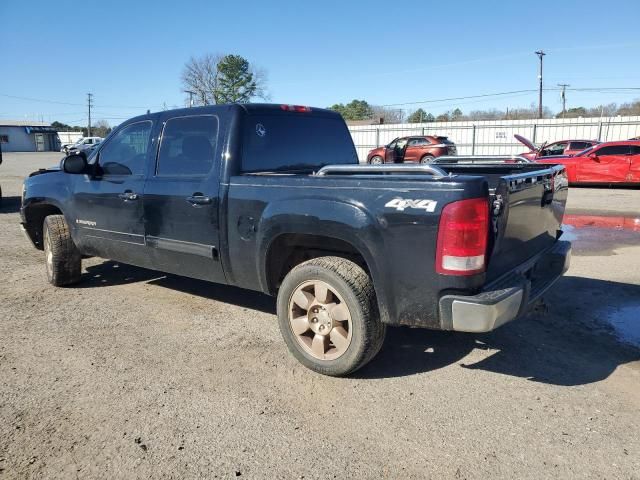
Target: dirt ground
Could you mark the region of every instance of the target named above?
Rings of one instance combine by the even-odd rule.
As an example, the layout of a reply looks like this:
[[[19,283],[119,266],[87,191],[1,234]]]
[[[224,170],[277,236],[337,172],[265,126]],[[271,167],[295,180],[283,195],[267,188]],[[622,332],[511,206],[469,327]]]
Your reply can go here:
[[[43,254],[28,243],[18,227],[21,180],[29,171],[56,163],[60,154],[5,154],[0,179],[5,198],[0,213],[0,478],[476,478],[597,478],[640,479],[640,290],[640,220],[636,231],[633,218],[640,217],[640,190],[603,189],[571,189],[569,211],[583,220],[567,228],[574,241],[573,266],[546,297],[546,306],[490,334],[475,335],[391,328],[381,354],[352,378],[338,379],[316,375],[290,357],[277,328],[274,300],[266,296],[95,259],[84,261],[83,281],[73,288],[55,289],[45,281]],[[600,221],[618,217],[620,226]]]

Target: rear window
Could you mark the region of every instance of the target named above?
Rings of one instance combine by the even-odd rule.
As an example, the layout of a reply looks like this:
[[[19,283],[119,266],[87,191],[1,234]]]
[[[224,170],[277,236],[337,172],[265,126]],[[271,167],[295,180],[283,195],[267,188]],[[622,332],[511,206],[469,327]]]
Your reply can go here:
[[[348,164],[358,164],[358,158],[349,132],[343,120],[337,116],[318,116],[307,113],[296,113],[294,114],[274,114],[248,115],[245,119],[242,166],[243,173],[281,171],[314,171],[325,165]]]
[[[453,145],[454,143],[446,137],[442,136],[438,136],[437,139],[438,143],[442,144]]]
[[[572,150],[583,150],[593,145],[592,144],[591,142],[571,142],[569,148]]]

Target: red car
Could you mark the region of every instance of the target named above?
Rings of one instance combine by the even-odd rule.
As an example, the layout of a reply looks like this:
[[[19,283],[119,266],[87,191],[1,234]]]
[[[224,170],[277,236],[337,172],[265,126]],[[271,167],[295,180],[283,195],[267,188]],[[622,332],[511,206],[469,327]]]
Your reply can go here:
[[[526,152],[518,155],[531,160],[535,160],[542,157],[553,156],[571,156],[581,152],[586,149],[599,143],[598,141],[592,140],[564,140],[558,141],[548,144],[546,142],[539,147],[536,147],[531,141],[526,138],[516,134],[514,137],[528,148],[530,152]]]
[[[608,142],[599,144],[571,157],[558,157],[535,160],[540,163],[553,164],[562,164],[566,166],[569,184],[640,184],[640,141],[627,141]]]
[[[367,157],[367,163],[371,164],[396,163],[429,163],[435,158],[446,155],[456,155],[457,151],[455,144],[446,137],[442,136],[413,136],[397,138],[387,145],[373,149],[369,153]]]

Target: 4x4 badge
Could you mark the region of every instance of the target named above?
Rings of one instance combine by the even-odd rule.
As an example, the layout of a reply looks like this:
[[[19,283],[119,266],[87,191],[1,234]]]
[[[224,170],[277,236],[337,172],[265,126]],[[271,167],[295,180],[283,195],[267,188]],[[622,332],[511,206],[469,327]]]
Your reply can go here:
[[[426,199],[408,199],[396,198],[386,203],[385,207],[389,208],[393,208],[399,211],[403,211],[408,208],[413,209],[425,210],[427,212],[434,212],[437,205],[437,201]]]

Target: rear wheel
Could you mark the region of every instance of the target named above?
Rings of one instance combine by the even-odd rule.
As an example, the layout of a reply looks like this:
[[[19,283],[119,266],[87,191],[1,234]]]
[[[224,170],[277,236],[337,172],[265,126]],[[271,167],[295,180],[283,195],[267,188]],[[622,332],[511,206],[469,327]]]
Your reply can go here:
[[[347,375],[369,362],[378,352],[383,344],[386,328],[379,317],[373,285],[369,276],[362,268],[353,262],[339,257],[320,257],[300,264],[290,271],[283,281],[278,294],[278,317],[281,333],[291,353],[305,366],[319,373],[334,376]]]
[[[422,164],[426,164],[431,163],[434,159],[435,157],[431,155],[425,155],[420,159],[420,163]]]
[[[382,157],[378,156],[375,156],[371,158],[370,163],[372,165],[382,165],[384,162]]]
[[[63,215],[50,215],[45,218],[43,226],[43,239],[47,278],[52,285],[59,286],[70,285],[76,283],[80,280],[81,272],[81,255],[72,240],[67,223]]]

